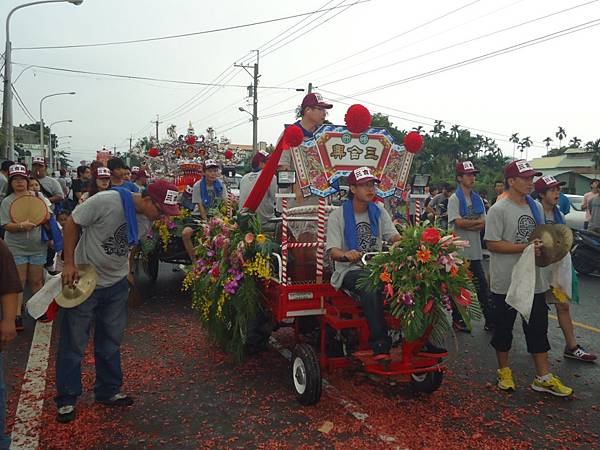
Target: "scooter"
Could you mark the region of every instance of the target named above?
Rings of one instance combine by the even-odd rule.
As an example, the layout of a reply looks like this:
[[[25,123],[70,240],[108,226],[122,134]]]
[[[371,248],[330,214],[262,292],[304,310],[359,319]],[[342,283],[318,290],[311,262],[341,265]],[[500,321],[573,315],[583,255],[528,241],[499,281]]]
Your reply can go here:
[[[573,245],[571,250],[572,262],[575,269],[579,274],[587,274],[600,273],[600,234],[584,230],[579,230],[573,229]]]

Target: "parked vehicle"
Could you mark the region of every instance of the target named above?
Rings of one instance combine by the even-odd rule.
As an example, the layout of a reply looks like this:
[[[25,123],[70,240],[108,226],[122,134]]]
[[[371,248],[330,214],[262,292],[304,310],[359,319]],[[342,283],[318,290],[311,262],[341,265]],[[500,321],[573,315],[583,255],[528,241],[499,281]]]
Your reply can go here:
[[[571,206],[571,210],[565,217],[567,225],[571,228],[577,230],[584,230],[585,215],[585,211],[582,209],[583,197],[582,195],[566,194],[566,196],[569,200]]]
[[[571,252],[573,266],[578,273],[583,274],[600,273],[600,234],[583,230],[573,230],[574,237],[573,246]]]

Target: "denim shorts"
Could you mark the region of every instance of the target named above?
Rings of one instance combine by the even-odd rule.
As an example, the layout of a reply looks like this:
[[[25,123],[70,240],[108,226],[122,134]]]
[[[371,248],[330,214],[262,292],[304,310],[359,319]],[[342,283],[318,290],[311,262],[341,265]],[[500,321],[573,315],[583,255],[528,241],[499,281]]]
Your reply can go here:
[[[14,259],[17,266],[27,264],[34,265],[38,265],[42,266],[46,264],[46,254],[39,255],[34,255],[22,256],[14,255]]]

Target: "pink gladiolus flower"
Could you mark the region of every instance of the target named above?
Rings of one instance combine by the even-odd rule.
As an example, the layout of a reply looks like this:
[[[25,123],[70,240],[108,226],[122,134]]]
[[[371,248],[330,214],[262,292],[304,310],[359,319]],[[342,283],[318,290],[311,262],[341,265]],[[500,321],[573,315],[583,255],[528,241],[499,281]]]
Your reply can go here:
[[[246,234],[244,239],[247,244],[251,244],[254,240],[254,235],[250,232]]]
[[[386,294],[386,298],[393,297],[394,292],[393,287],[391,283],[386,283],[384,289],[384,293]]]

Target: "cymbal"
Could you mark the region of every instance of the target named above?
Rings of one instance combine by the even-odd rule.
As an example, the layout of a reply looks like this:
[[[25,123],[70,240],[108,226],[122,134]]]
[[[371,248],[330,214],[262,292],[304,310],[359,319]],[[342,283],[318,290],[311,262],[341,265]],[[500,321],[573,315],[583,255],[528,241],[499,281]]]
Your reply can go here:
[[[573,235],[571,230],[568,226],[561,224],[548,224],[546,225],[537,225],[530,238],[530,242],[536,239],[540,239],[543,243],[540,256],[536,256],[536,265],[540,267],[545,267],[559,261],[569,253],[573,243]]]

